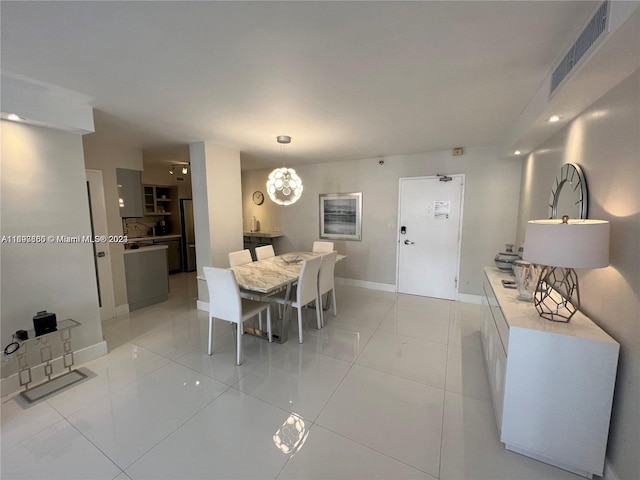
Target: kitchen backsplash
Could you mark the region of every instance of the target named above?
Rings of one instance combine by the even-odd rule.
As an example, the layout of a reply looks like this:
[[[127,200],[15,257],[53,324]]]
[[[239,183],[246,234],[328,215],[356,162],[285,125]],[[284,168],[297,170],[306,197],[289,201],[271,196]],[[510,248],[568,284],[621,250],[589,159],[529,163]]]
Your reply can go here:
[[[165,221],[167,225],[165,234],[171,233],[176,234],[180,233],[179,226],[173,225],[172,221],[163,216],[146,216],[143,218],[129,218],[123,219],[123,228],[124,234],[131,238],[146,236],[163,234],[159,227],[158,229],[160,221]]]

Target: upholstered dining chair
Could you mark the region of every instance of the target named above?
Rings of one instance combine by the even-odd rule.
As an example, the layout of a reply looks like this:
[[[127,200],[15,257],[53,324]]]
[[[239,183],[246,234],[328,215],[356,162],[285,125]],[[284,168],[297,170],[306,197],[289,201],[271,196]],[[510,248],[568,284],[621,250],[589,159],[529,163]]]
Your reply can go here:
[[[223,268],[211,267],[203,267],[207,283],[209,295],[209,328],[208,351],[209,356],[213,353],[213,344],[214,318],[231,322],[237,323],[236,364],[241,365],[242,355],[243,322],[266,310],[267,314],[267,326],[268,340],[272,343],[271,317],[268,303],[241,298],[239,288],[232,270]]]
[[[319,253],[326,253],[334,251],[334,243],[332,242],[320,241],[314,241],[313,243],[312,252]]]
[[[245,250],[235,251],[228,254],[229,263],[230,267],[241,265],[252,262],[253,260],[251,255],[250,250],[246,249]]]
[[[263,245],[265,246],[256,247],[255,251],[257,260],[261,260],[267,258],[274,257],[275,255],[274,249],[272,245]]]
[[[337,252],[333,251],[333,252],[326,254],[321,257],[321,262],[318,279],[318,297],[322,305],[323,295],[327,294],[327,302],[331,302],[334,318],[337,314],[337,310],[334,275]],[[321,310],[321,318],[322,326],[324,326],[324,307]],[[328,296],[329,292],[331,292],[331,297]]]
[[[302,317],[302,308],[309,303],[315,302],[317,326],[319,330],[322,326],[321,307],[318,295],[318,275],[322,257],[316,257],[303,262],[295,293],[295,299],[291,299],[291,306],[297,309],[298,319],[299,343],[303,344]],[[284,292],[279,292],[270,297],[272,301],[286,306],[286,298]]]
[[[250,250],[246,249],[238,251],[230,252],[228,256],[230,268],[231,267],[237,266],[253,262]],[[259,296],[252,292],[249,292],[241,288],[240,289],[240,297],[255,300],[260,300]],[[262,315],[262,311],[259,314],[259,329],[262,330],[263,320]]]

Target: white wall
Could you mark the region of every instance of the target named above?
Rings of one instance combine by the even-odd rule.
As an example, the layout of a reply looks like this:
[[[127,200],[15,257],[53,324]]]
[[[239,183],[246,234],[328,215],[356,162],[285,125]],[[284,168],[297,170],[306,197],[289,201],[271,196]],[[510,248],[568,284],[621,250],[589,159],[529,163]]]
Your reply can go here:
[[[82,141],[79,135],[51,129],[6,121],[2,121],[1,190],[1,236],[19,235],[72,236],[91,234],[86,180]],[[0,249],[2,345],[7,345],[16,329],[33,329],[32,317],[41,309],[56,313],[58,320],[72,318],[83,324],[73,330],[72,345],[76,351],[103,343],[92,249],[92,245],[49,242],[38,244],[19,244],[3,242]],[[2,366],[2,378],[6,377],[17,370],[13,362]]]
[[[518,225],[518,240],[523,241],[526,221],[537,218],[547,218],[549,193],[554,179],[564,163],[571,162],[579,164],[585,173],[589,192],[589,218],[608,220],[611,224],[610,251],[610,266],[603,269],[579,271],[582,310],[621,344],[620,357],[607,456],[621,479],[638,479],[640,473],[640,339],[640,74],[636,72],[597,101],[564,129],[529,155],[523,166],[521,197]]]
[[[136,170],[143,170],[143,161],[141,149],[116,144],[103,139],[97,133],[83,136],[83,144],[86,169],[102,170],[103,176],[108,231],[110,235],[123,235],[123,229],[119,207],[116,174],[116,169],[120,168]],[[124,265],[124,244],[118,243],[109,244],[113,276],[114,292],[117,314],[128,311],[128,303]]]
[[[250,230],[252,215],[259,219],[263,232],[279,227],[286,237],[275,241],[277,253],[295,250],[308,250],[319,235],[319,193],[363,192],[362,242],[342,241],[335,242],[339,253],[348,255],[348,259],[336,265],[336,276],[344,278],[395,286],[399,178],[443,174],[465,174],[465,191],[459,290],[461,294],[481,295],[482,267],[493,264],[495,253],[504,250],[504,243],[514,243],[520,183],[521,160],[499,158],[497,147],[466,148],[463,156],[453,156],[451,151],[443,151],[383,158],[385,165],[379,165],[380,158],[365,159],[303,166],[296,168],[304,183],[303,197],[295,204],[287,207],[277,206],[267,198],[261,207],[252,202],[252,193],[257,189],[266,193],[265,184],[269,171],[243,171],[242,186],[244,230]]]

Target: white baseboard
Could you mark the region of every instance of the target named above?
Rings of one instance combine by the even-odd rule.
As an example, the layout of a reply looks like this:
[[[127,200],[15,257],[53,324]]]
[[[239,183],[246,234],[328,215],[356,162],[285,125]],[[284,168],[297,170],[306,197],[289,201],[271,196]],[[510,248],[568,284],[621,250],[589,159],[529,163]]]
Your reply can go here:
[[[106,341],[103,341],[80,350],[74,351],[74,366],[78,366],[100,357],[108,353],[107,345]],[[0,380],[0,395],[4,397],[22,389],[17,373],[16,373]],[[45,380],[44,369],[42,365],[32,366],[32,378],[34,386]],[[61,356],[51,361],[55,376],[64,372],[63,360]]]
[[[605,480],[621,480],[613,468],[610,462],[607,458],[605,458],[604,469],[602,478]]]
[[[352,279],[336,277],[335,278],[336,285],[337,284],[358,287],[381,291],[396,293],[396,284],[389,284],[374,282]]]
[[[482,304],[482,296],[470,294],[464,294],[458,293],[457,297],[457,301],[464,303],[477,304]]]
[[[130,310],[129,309],[129,305],[127,304],[123,304],[125,305],[116,306],[115,310],[115,314],[116,316],[120,316],[128,314]]]

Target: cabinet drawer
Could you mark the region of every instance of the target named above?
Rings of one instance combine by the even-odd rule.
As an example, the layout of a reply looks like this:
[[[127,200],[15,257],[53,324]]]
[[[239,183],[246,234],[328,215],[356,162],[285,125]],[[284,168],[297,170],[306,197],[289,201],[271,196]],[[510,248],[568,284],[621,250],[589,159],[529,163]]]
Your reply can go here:
[[[483,288],[489,307],[489,309],[499,335],[501,344],[506,356],[508,353],[508,343],[509,329],[508,324],[497,301],[495,294],[492,287],[489,282],[485,279],[483,283]]]
[[[500,307],[492,307],[491,310],[502,344],[505,354],[508,355],[509,328],[505,318],[502,311]]]

